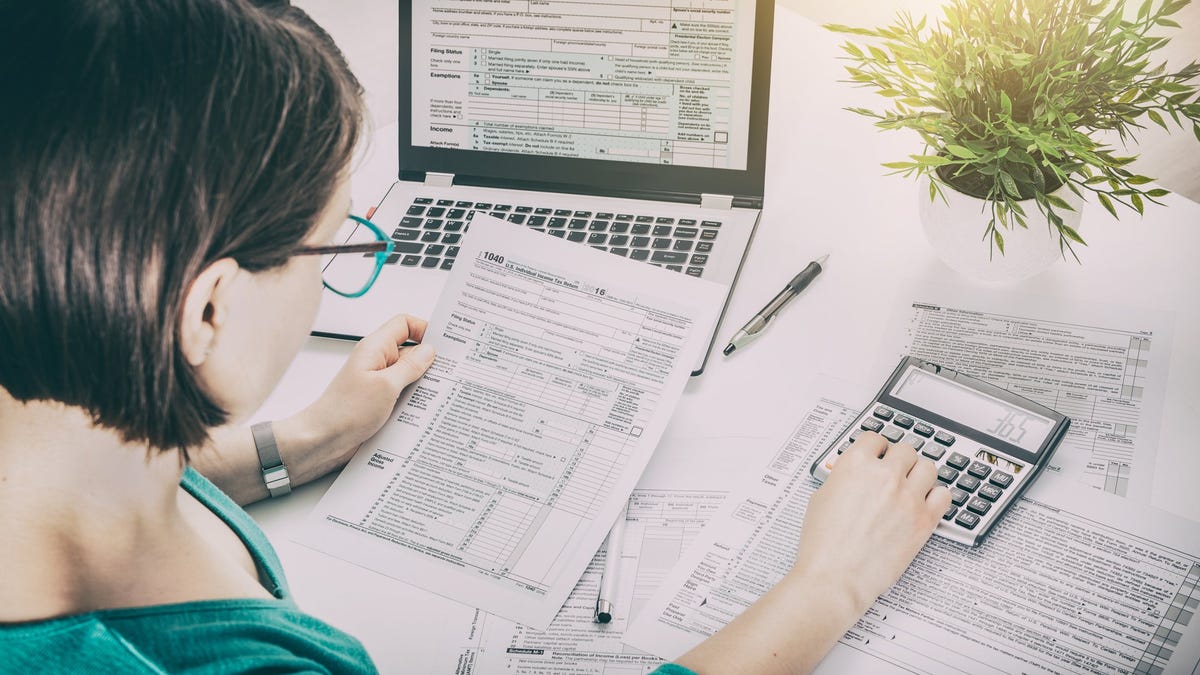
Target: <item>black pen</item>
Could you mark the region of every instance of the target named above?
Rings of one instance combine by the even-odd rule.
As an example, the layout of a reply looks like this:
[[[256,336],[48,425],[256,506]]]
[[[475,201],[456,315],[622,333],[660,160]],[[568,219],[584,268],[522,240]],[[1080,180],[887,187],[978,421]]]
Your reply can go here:
[[[802,292],[816,276],[823,272],[823,266],[829,256],[827,254],[810,263],[800,272],[761,310],[744,326],[733,336],[723,351],[725,357],[740,348],[762,333],[773,319],[791,300]]]

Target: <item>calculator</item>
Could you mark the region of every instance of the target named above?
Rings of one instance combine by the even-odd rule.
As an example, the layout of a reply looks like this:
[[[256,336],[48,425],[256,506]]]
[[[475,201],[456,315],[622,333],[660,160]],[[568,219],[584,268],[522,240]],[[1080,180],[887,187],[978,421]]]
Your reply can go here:
[[[1071,419],[1037,402],[960,372],[911,356],[904,357],[869,405],[856,418],[812,465],[810,474],[819,481],[825,481],[838,458],[863,431],[880,433],[890,444],[904,442],[915,448],[920,456],[936,463],[938,480],[949,488],[953,500],[933,534],[970,546],[978,546],[1007,509],[1038,476],[1066,434]]]

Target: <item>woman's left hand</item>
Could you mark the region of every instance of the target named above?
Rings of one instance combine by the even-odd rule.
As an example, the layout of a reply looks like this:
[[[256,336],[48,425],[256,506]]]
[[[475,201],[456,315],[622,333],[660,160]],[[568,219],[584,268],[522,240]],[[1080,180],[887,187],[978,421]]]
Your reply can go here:
[[[290,421],[300,426],[313,445],[315,465],[309,467],[311,479],[339,468],[346,463],[360,444],[374,434],[388,421],[398,398],[405,387],[420,378],[433,362],[435,354],[432,346],[425,344],[401,347],[405,341],[421,342],[427,325],[425,320],[405,315],[398,315],[364,338],[356,345],[344,365],[318,399]]]

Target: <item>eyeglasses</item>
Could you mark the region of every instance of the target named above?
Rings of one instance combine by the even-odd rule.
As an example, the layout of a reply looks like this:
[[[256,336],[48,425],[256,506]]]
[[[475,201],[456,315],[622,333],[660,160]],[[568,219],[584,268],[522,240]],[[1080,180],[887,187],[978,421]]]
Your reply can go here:
[[[348,219],[355,224],[346,244],[326,246],[306,246],[297,248],[292,255],[322,255],[323,287],[346,298],[356,298],[366,294],[378,277],[383,266],[393,251],[394,244],[390,237],[376,225],[367,219],[352,215]],[[374,265],[340,265],[335,269],[330,269],[333,256],[344,253],[363,253],[365,257],[374,257]]]

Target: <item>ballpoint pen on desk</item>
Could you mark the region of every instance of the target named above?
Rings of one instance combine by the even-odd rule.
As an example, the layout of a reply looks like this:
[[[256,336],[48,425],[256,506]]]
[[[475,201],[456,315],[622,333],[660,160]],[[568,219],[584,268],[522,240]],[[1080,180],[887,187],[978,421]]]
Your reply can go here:
[[[595,622],[603,624],[611,622],[613,618],[615,595],[617,591],[618,577],[627,513],[627,507],[621,510],[607,538],[606,555],[594,617]]]
[[[761,310],[732,337],[729,343],[723,350],[725,357],[740,348],[762,333],[774,318],[791,300],[802,292],[816,276],[823,272],[823,266],[829,257],[827,253],[809,264],[800,272]]]

